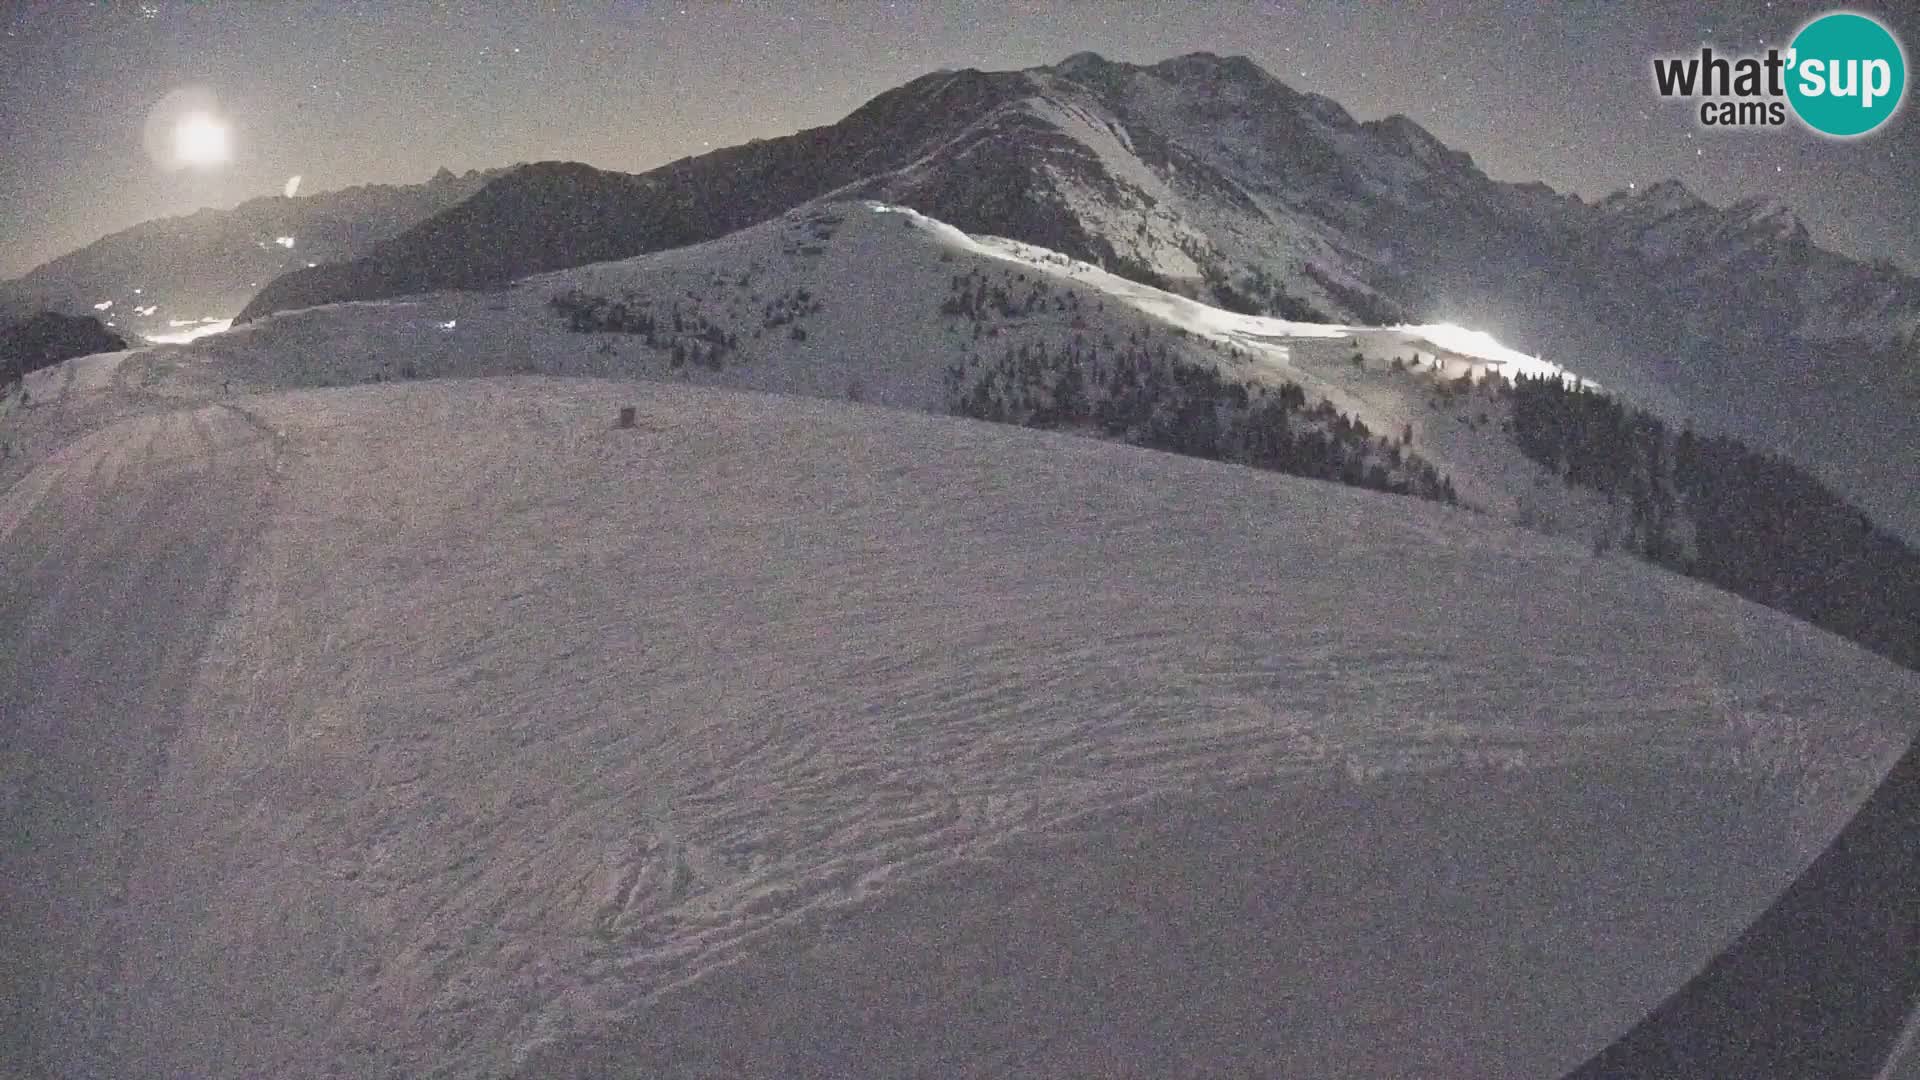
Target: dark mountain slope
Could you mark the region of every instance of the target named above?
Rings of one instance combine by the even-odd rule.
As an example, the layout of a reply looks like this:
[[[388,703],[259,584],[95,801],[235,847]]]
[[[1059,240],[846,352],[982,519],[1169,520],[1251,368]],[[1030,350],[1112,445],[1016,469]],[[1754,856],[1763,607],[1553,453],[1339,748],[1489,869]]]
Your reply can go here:
[[[290,308],[451,288],[488,287],[533,273],[615,259],[716,238],[871,175],[910,163],[1026,89],[1022,75],[969,72],[929,75],[879,97],[838,124],[674,162],[637,177],[578,164],[551,162],[521,167],[487,185],[470,200],[348,263],[298,270],[275,281],[246,306],[239,321]]]
[[[6,386],[30,373],[74,357],[126,349],[128,343],[120,336],[106,330],[96,318],[89,316],[68,316],[55,312],[40,312],[24,319],[0,322],[0,386]]]
[[[232,317],[260,287],[290,268],[354,258],[414,225],[467,199],[496,173],[470,172],[460,177],[444,169],[428,182],[414,185],[371,185],[290,198],[275,195],[252,200],[230,210],[205,210],[186,216],[155,220],[115,233],[0,285],[0,311],[22,316],[38,309],[83,316],[99,313],[119,331],[131,334],[164,333],[175,323]]]

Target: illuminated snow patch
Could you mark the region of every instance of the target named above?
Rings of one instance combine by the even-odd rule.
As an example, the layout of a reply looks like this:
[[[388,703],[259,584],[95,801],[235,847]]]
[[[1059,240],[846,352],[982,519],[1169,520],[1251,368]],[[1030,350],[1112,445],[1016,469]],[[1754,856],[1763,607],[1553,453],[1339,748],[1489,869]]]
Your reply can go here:
[[[1488,333],[1450,323],[1385,326],[1311,323],[1266,316],[1240,314],[1111,274],[1106,270],[1040,247],[998,237],[972,235],[906,207],[870,200],[863,203],[872,213],[899,215],[948,247],[1020,264],[1053,276],[1084,283],[1117,300],[1197,335],[1258,350],[1285,360],[1292,341],[1353,339],[1356,347],[1410,344],[1485,365],[1508,376],[1552,376],[1597,390],[1600,386],[1557,365],[1504,346]]]
[[[92,305],[93,309],[97,311],[105,311],[111,308],[114,302],[111,300],[105,300]]]
[[[457,324],[457,319],[438,323],[439,328],[443,330],[452,330],[456,328]]]
[[[1397,326],[1390,328],[1409,337],[1422,339],[1442,350],[1487,361],[1510,377],[1528,376],[1572,379],[1576,384],[1598,389],[1598,384],[1575,375],[1558,365],[1507,347],[1484,331],[1473,330],[1450,323]]]
[[[1508,348],[1483,331],[1473,330],[1450,323],[1398,326],[1393,329],[1423,338],[1442,349],[1503,364],[1529,362],[1535,359]]]
[[[283,188],[283,196],[289,198],[294,197],[298,190],[302,179],[301,175],[296,174],[288,179]]]
[[[223,332],[229,329],[233,323],[231,319],[203,320],[196,324],[187,324],[177,320],[169,320],[171,326],[191,325],[191,328],[176,333],[148,335],[147,340],[156,344],[184,344],[200,338]]]
[[[275,242],[284,248],[290,249],[295,246],[295,237],[291,236],[276,237]]]

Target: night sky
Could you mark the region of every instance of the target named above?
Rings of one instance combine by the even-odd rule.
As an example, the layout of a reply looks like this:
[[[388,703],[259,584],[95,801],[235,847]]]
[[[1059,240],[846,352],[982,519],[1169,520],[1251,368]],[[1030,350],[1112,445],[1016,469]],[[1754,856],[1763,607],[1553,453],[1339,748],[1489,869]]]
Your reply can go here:
[[[0,276],[13,276],[48,258],[144,219],[276,193],[297,173],[304,193],[368,182],[420,182],[442,165],[458,171],[531,160],[572,159],[632,172],[717,147],[833,122],[877,94],[936,68],[1008,69],[1052,63],[1082,49],[1141,64],[1197,50],[1247,55],[1292,86],[1332,96],[1361,119],[1405,112],[1501,180],[1539,179],[1590,198],[1675,175],[1714,203],[1761,195],[1791,204],[1825,244],[1920,270],[1920,126],[1911,103],[1881,132],[1844,144],[1798,127],[1719,133],[1699,128],[1687,103],[1660,100],[1651,89],[1650,58],[1696,52],[1702,44],[1740,53],[1783,42],[1824,4],[1697,4],[1660,0],[1547,6],[1528,0],[1425,0],[1397,4],[1005,3],[562,4],[354,2],[0,2]],[[215,170],[162,172],[141,147],[146,113],[159,99],[187,85],[211,90],[233,130],[233,162]],[[1892,3],[1863,2],[1848,8],[1877,15],[1919,56],[1920,17]]]

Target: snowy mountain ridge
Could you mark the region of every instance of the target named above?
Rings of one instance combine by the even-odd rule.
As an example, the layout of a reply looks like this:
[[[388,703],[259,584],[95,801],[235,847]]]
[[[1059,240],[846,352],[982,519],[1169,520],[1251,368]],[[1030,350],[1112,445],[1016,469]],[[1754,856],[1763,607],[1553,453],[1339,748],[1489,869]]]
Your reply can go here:
[[[860,401],[940,414],[956,407],[942,383],[950,366],[978,367],[1032,348],[1060,353],[1078,340],[1111,350],[1156,349],[1181,362],[1270,388],[1298,385],[1306,398],[1426,459],[1452,481],[1466,505],[1583,541],[1610,528],[1603,501],[1555,482],[1521,456],[1494,418],[1505,409],[1483,389],[1460,392],[1462,377],[1550,375],[1595,385],[1549,361],[1511,350],[1485,334],[1444,324],[1386,327],[1304,322],[1225,311],[1024,242],[973,235],[904,207],[859,201],[818,203],[706,244],[528,278],[501,292],[436,294],[407,300],[336,305],[276,315],[193,344],[141,353],[142,380],[279,388],[451,376],[529,373],[654,378]],[[951,304],[960,277],[1011,295],[1003,307],[962,315]],[[28,384],[36,399],[57,400],[63,376],[45,372]],[[1034,311],[1032,291],[1048,280],[1063,288]],[[562,313],[554,304],[572,296],[584,310]]]
[[[434,377],[534,373],[679,381],[831,398],[1050,428],[1452,503],[1604,552],[1615,548],[1783,609],[1904,663],[1920,662],[1920,556],[1804,471],[1736,444],[1685,429],[1683,401],[1632,394],[1451,324],[1387,326],[1305,322],[1229,312],[1021,241],[973,236],[920,213],[878,202],[819,202],[708,243],[527,278],[507,288],[287,311],[183,348],[155,348],[107,365],[123,383],[186,393],[341,385]],[[26,469],[67,431],[61,408],[24,410],[9,436],[18,455],[0,477]],[[33,401],[58,406],[77,367],[29,379]],[[1600,384],[1609,394],[1572,394],[1570,388]]]
[[[1593,208],[1538,187],[1496,185],[1408,120],[1357,123],[1330,99],[1294,93],[1245,60],[1199,55],[1141,69],[1082,53],[1049,70],[931,75],[864,107],[845,127],[737,148],[635,178],[562,163],[519,169],[354,261],[292,275],[230,333],[59,362],[0,394],[0,1072],[43,1075],[571,1077],[1216,1075],[1550,1077],[1591,1059],[1739,938],[1911,754],[1920,676],[1816,627],[1879,611],[1894,639],[1920,618],[1920,561],[1828,493],[1714,439],[1658,431],[1791,367],[1686,368],[1622,345],[1719,331],[1643,305],[1635,269],[1661,264],[1696,303],[1737,280],[1744,303],[1820,294],[1829,264],[1772,208],[1702,211],[1682,187]],[[1718,588],[1605,550],[1659,528],[1662,550],[1750,575]],[[1586,299],[1579,267],[1604,267],[1623,291]],[[1854,547],[1798,528],[1805,503]],[[1898,287],[1859,325],[1899,322]]]
[[[1511,271],[1543,258],[1589,283],[1600,273],[1649,281],[1668,297],[1659,310],[1679,313],[1738,284],[1710,268],[1728,261],[1715,247],[1751,238],[1755,206],[1710,207],[1675,180],[1617,194],[1592,205],[1537,184],[1497,183],[1405,115],[1360,123],[1330,98],[1295,91],[1245,58],[1198,53],[1140,67],[1081,52],[1057,65],[1016,72],[940,71],[882,95],[838,124],[677,162],[644,175],[654,198],[712,178],[717,170],[754,172],[759,190],[737,184],[705,198],[756,204],[760,208],[715,206],[726,222],[689,221],[697,241],[833,192],[880,197],[914,207],[971,232],[1014,237],[1095,262],[1115,261],[1167,279],[1185,292],[1259,272],[1287,295],[1332,317],[1370,321],[1381,307],[1416,313],[1475,300],[1489,282],[1457,277],[1449,258],[1493,259]],[[1862,264],[1805,245],[1805,230],[1788,216],[1769,215],[1765,233],[1785,247],[1770,254],[1806,297],[1834,298]],[[1875,275],[1874,315],[1850,315],[1848,339],[1876,348],[1904,345],[1920,317],[1920,282],[1896,272]],[[1641,247],[1639,233],[1676,214],[1694,216],[1709,263],[1685,269]],[[307,286],[287,285],[251,305],[247,318],[297,302],[379,297],[324,285],[324,267]],[[498,179],[504,208],[508,189],[550,182],[540,167],[523,167]],[[764,171],[776,160],[803,178],[782,182]],[[1805,313],[1792,310],[1777,329],[1798,335]],[[628,256],[670,238],[633,235]],[[391,261],[416,257],[405,243],[375,257]],[[1631,266],[1606,256],[1652,256]],[[445,240],[471,244],[477,237],[449,233]]]
[[[520,168],[495,180],[473,198],[352,262],[294,271],[262,290],[241,317],[342,300],[386,298],[453,288],[494,288],[520,277],[714,239],[820,198],[869,198],[910,207],[969,233],[1018,239],[1221,307],[1318,323],[1449,323],[1486,330],[1521,352],[1547,354],[1632,400],[1653,404],[1698,429],[1733,434],[1804,463],[1910,537],[1920,537],[1920,508],[1891,447],[1920,442],[1909,395],[1920,391],[1920,281],[1887,266],[1864,264],[1820,249],[1789,216],[1705,205],[1678,183],[1657,184],[1591,205],[1538,184],[1498,183],[1403,116],[1359,123],[1333,100],[1294,91],[1247,60],[1201,53],[1141,67],[1078,53],[1070,63],[1015,72],[936,72],[881,95],[837,124],[683,160],[635,178],[557,162]]]
[[[1909,743],[1918,676],[1789,617],[1629,559],[1592,557],[1585,529],[1610,525],[1608,502],[1523,455],[1501,423],[1516,407],[1471,375],[1546,363],[1459,328],[1302,322],[1229,312],[1021,241],[979,236],[884,202],[824,201],[706,243],[525,278],[506,288],[290,310],[193,342],[87,357],[36,372],[0,405],[0,711],[0,847],[2,1058],[39,1072],[202,1076],[1055,1075],[1080,1069],[1375,1076],[1558,1075],[1611,1042],[1727,945],[1814,859]],[[1053,434],[947,418],[948,372],[1092,351],[1254,388],[1302,387],[1301,433],[1374,428],[1364,445],[1430,457],[1481,513],[1120,445],[1072,424]]]

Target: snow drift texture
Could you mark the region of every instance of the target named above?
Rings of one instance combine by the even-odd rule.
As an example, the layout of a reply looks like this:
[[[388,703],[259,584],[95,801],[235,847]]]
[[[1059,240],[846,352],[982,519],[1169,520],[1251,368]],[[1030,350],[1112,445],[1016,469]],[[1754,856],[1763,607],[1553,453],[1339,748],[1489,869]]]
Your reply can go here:
[[[662,385],[510,378],[198,400],[141,392],[93,369],[73,373],[59,408],[123,416],[55,453],[0,496],[0,786],[5,1063],[21,1075],[1138,1075],[1252,1069],[1276,1075],[1549,1075],[1591,1054],[1694,972],[1812,858],[1904,746],[1916,678],[1826,635],[1690,582],[1435,506],[1084,440],[821,401]]]

